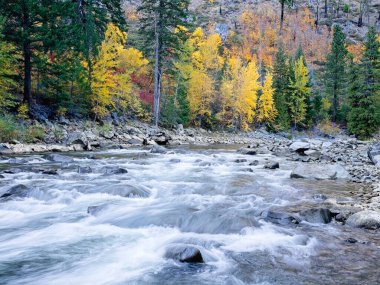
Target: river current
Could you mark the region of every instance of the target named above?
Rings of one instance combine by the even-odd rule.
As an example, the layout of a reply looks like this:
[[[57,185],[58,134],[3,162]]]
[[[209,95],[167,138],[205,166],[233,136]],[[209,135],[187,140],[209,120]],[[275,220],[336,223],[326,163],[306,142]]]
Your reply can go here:
[[[295,163],[268,155],[246,156],[238,154],[235,146],[225,147],[188,147],[174,148],[166,154],[152,154],[144,149],[112,150],[99,152],[63,154],[74,159],[68,162],[53,162],[41,154],[0,158],[1,170],[17,169],[3,174],[0,180],[0,196],[16,185],[26,185],[22,196],[0,199],[0,284],[62,285],[207,284],[362,284],[369,285],[380,284],[380,239],[379,232],[351,228],[333,221],[328,224],[301,222],[280,224],[264,219],[263,213],[274,209],[281,212],[298,211],[312,207],[320,207],[325,200],[319,197],[348,199],[349,191],[360,186],[344,182],[296,181],[288,178]],[[165,257],[166,250],[173,245],[193,246],[199,249],[205,262],[200,264],[182,263]],[[268,159],[279,161],[280,169],[272,170],[262,168]],[[346,242],[355,238],[356,243]]]

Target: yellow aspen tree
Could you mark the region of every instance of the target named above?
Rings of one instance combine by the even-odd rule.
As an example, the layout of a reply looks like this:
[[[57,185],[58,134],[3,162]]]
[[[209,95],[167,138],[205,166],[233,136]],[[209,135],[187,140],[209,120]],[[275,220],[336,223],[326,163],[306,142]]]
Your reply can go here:
[[[255,61],[251,61],[245,67],[242,60],[239,56],[233,55],[227,62],[227,70],[224,76],[221,88],[221,93],[222,97],[221,104],[221,112],[219,112],[218,117],[221,121],[221,122],[229,127],[238,128],[244,130],[248,130],[250,125],[253,121],[255,113],[257,98],[257,93],[260,89],[258,68]]]
[[[148,64],[148,60],[144,58],[142,52],[138,50],[133,48],[121,50],[119,57],[119,63],[117,72],[116,77],[116,82],[115,93],[116,97],[114,99],[116,108],[120,109],[124,112],[127,108],[133,113],[137,115],[142,115],[143,110],[142,108],[141,101],[138,94],[138,89],[136,85],[132,81],[131,75],[133,74],[137,76],[142,74],[146,74],[147,71],[146,68]]]
[[[269,71],[266,75],[265,81],[262,88],[262,93],[259,100],[258,105],[258,121],[261,122],[273,122],[278,114],[275,105],[274,100],[273,98],[275,89],[273,87],[273,76]]]
[[[113,98],[116,97],[115,90],[117,86],[116,73],[119,62],[120,54],[123,49],[126,42],[127,34],[123,32],[114,24],[110,23],[107,27],[105,34],[105,38],[101,44],[96,60],[93,66],[93,69],[91,85],[92,94],[91,99],[92,107],[92,111],[97,118],[102,118],[109,114],[109,109],[114,106],[114,102]]]
[[[308,73],[308,68],[304,63],[304,59],[302,55],[295,63],[294,68],[294,78],[291,83],[291,87],[292,91],[289,100],[290,115],[292,120],[295,127],[300,124],[304,121],[306,117],[307,107],[306,99],[310,96],[310,91]]]
[[[224,61],[222,56],[220,56],[219,52],[222,41],[219,35],[215,34],[205,37],[201,28],[197,28],[189,40],[190,50],[192,51],[191,60],[192,67],[186,66],[189,75],[188,86],[188,93],[187,97],[190,111],[190,120],[198,125],[205,124],[209,124],[212,113],[212,104],[215,98],[215,83],[218,72],[223,66]]]

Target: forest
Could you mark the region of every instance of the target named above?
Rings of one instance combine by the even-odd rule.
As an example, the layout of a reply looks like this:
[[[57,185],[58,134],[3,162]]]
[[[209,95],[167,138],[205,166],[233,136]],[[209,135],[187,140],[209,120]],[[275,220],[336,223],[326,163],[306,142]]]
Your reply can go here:
[[[189,10],[190,0],[142,0],[135,10],[117,0],[97,0],[25,0],[1,1],[0,15],[0,132],[14,133],[13,125],[21,124],[42,117],[48,120],[60,117],[68,117],[101,121],[111,116],[151,122],[155,125],[168,126],[182,125],[200,127],[212,130],[247,131],[262,126],[273,132],[288,130],[310,130],[317,128],[328,134],[336,128],[347,129],[348,133],[362,139],[367,139],[378,133],[380,122],[380,38],[375,28],[370,26],[363,42],[349,42],[340,24],[320,25],[307,6],[293,11],[286,0],[279,0],[277,10],[259,9],[247,9],[240,15],[237,27],[224,34],[216,32],[215,25],[200,26],[197,15]]]

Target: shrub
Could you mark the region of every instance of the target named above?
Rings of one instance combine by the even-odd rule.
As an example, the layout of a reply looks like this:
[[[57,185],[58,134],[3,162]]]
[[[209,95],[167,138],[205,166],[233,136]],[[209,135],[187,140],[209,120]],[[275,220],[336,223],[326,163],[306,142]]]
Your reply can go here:
[[[24,141],[29,143],[38,140],[43,140],[45,136],[45,129],[40,125],[32,125],[27,128],[24,138]]]
[[[27,104],[25,103],[21,104],[18,108],[18,114],[17,116],[21,119],[28,119],[29,108]]]
[[[19,127],[13,116],[7,115],[2,115],[0,118],[0,142],[9,142],[16,139],[19,139],[20,136]]]

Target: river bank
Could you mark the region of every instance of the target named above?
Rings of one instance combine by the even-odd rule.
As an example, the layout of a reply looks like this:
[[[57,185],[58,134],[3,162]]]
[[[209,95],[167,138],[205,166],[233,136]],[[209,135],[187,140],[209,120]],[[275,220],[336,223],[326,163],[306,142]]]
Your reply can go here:
[[[342,180],[362,184],[358,191],[350,193],[355,202],[349,203],[352,208],[346,216],[355,212],[359,209],[379,211],[380,207],[380,164],[375,165],[379,149],[374,149],[372,155],[370,151],[373,142],[367,142],[343,135],[333,138],[313,137],[304,133],[296,133],[292,138],[290,134],[271,134],[262,129],[246,133],[213,132],[194,128],[184,128],[180,125],[173,129],[154,128],[150,125],[135,121],[124,124],[116,123],[99,126],[93,122],[73,121],[62,119],[54,123],[49,122],[43,125],[46,135],[44,141],[30,144],[23,144],[16,141],[0,144],[0,155],[4,156],[52,152],[65,152],[92,151],[114,149],[128,149],[132,147],[143,147],[157,153],[166,153],[168,149],[181,145],[241,145],[237,155],[242,156],[236,161],[246,163],[249,171],[251,166],[257,163],[255,156],[267,155],[267,161],[261,166],[270,169],[282,168],[283,161],[289,161],[295,163],[291,175],[292,179],[333,180]],[[338,204],[336,200],[330,202]]]

